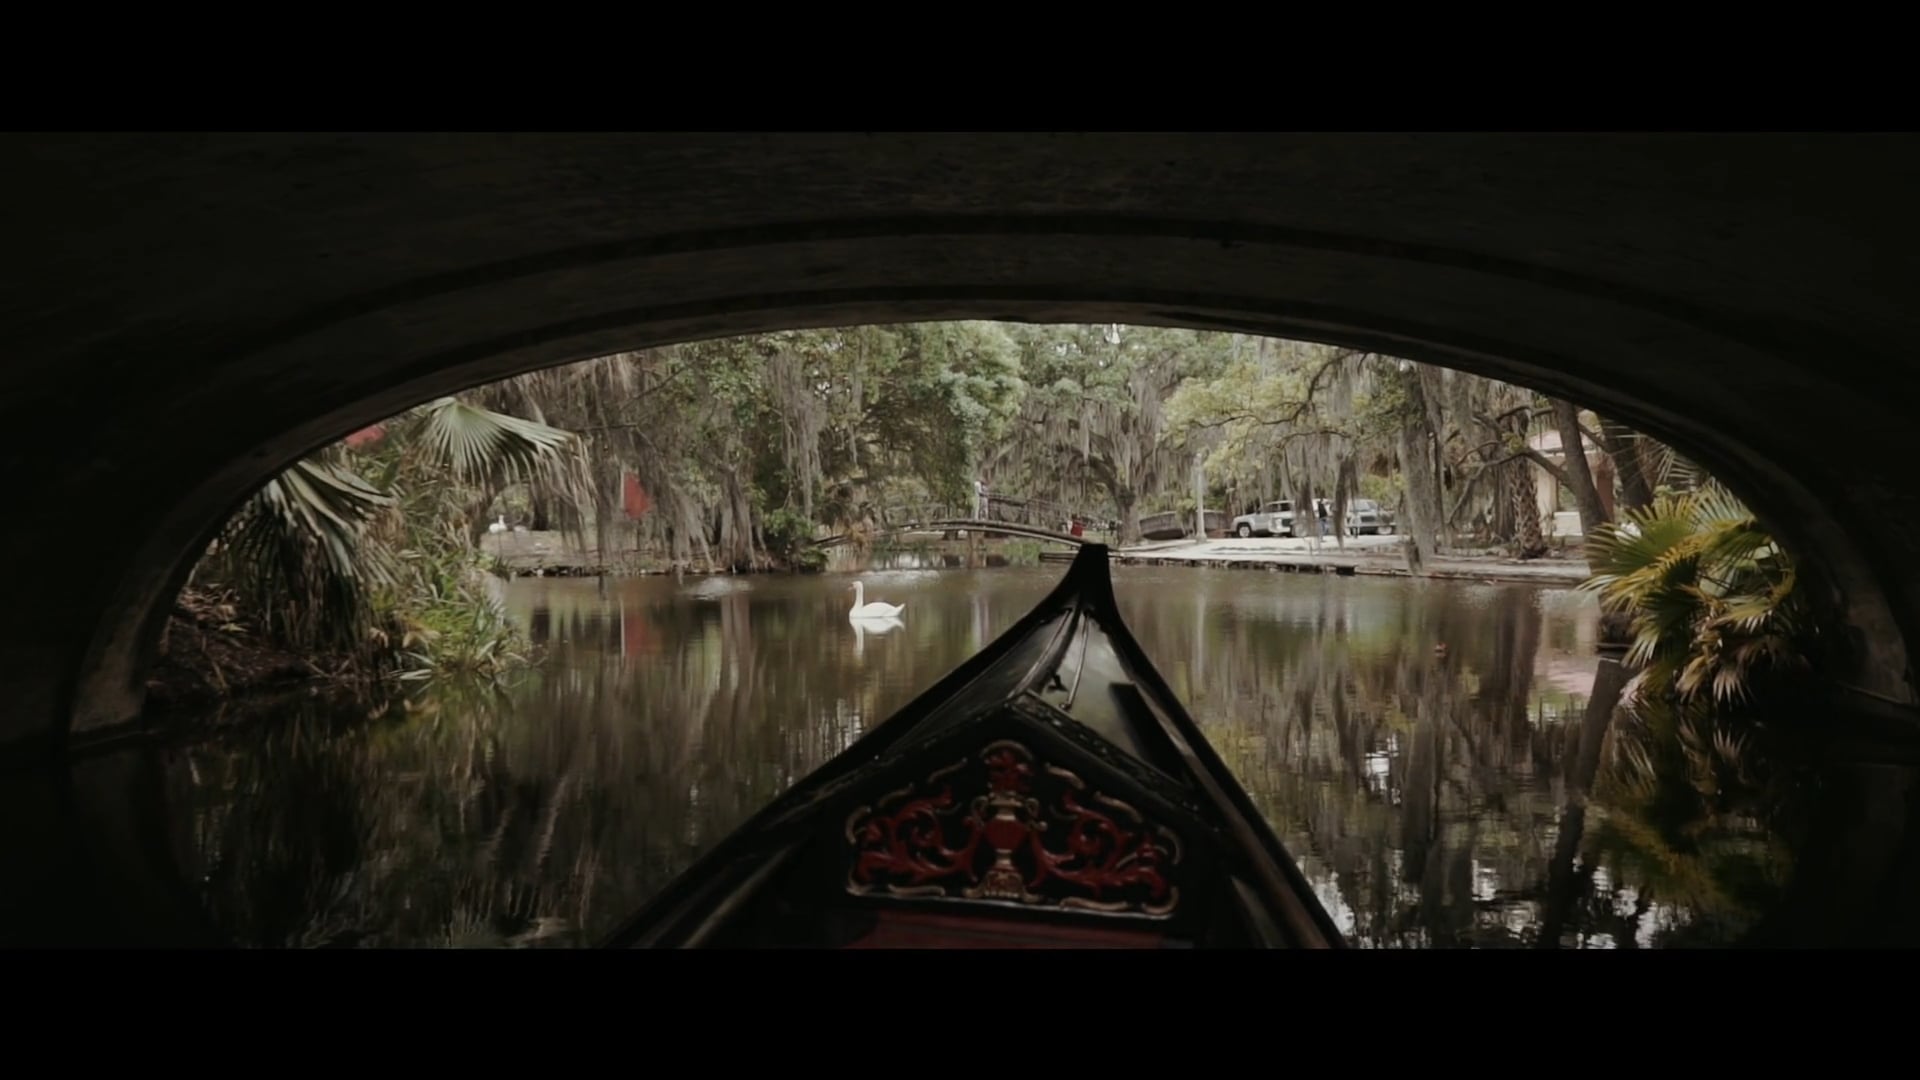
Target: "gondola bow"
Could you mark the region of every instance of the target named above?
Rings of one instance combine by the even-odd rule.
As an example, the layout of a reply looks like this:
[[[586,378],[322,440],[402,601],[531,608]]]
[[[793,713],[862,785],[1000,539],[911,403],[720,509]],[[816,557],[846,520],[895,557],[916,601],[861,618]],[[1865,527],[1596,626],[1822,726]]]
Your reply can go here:
[[[1051,593],[1003,635],[751,819],[661,892],[607,942],[616,947],[1099,947],[1339,948],[1342,937],[1297,867],[1125,627],[1114,598],[1106,546],[1087,544]]]

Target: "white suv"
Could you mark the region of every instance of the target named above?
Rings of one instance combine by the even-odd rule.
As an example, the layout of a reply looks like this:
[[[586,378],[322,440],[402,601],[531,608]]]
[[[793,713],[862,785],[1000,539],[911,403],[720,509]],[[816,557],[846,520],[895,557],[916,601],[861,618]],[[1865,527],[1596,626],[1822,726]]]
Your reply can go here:
[[[1360,499],[1352,503],[1348,511],[1346,524],[1349,535],[1375,534],[1380,535],[1392,535],[1395,531],[1395,519],[1392,513],[1383,509],[1376,500]]]
[[[1241,538],[1253,536],[1293,536],[1293,511],[1291,500],[1281,500],[1267,503],[1254,513],[1236,517],[1232,523],[1232,531]]]

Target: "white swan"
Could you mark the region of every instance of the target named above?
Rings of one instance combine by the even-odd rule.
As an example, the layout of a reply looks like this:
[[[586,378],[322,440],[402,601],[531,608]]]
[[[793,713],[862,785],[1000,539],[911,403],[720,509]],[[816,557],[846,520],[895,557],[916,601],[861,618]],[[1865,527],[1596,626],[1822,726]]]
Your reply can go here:
[[[489,524],[489,532],[495,534],[503,533],[507,531],[507,526],[504,520],[504,515],[502,514],[495,523]]]
[[[856,581],[852,587],[856,594],[855,601],[849,612],[849,618],[891,618],[904,610],[904,605],[894,605],[876,601],[871,603],[864,602],[864,583]]]

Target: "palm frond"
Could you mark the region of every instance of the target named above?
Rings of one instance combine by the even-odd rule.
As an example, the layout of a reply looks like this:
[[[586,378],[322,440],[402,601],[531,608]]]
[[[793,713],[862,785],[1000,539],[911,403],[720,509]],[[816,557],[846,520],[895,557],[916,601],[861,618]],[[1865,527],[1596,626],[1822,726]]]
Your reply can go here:
[[[588,512],[604,502],[583,440],[571,432],[547,424],[491,410],[453,398],[442,398],[425,407],[420,439],[429,469],[447,469],[458,486],[480,493],[483,502],[511,485],[522,483],[568,508],[564,518],[575,529]]]
[[[1692,493],[1704,490],[1717,484],[1706,469],[1683,456],[1675,448],[1643,434],[1636,434],[1634,438],[1644,461],[1648,461],[1650,478],[1656,488],[1676,493]]]
[[[485,409],[449,397],[438,399],[427,407],[423,440],[428,454],[451,471],[455,481],[475,486],[503,479],[529,479],[576,440],[571,433],[541,423]]]
[[[1583,588],[1599,593],[1605,610],[1630,612],[1633,637],[1626,661],[1639,668],[1623,696],[1637,723],[1621,766],[1653,771],[1713,801],[1748,774],[1747,739],[1754,729],[1741,727],[1745,712],[1781,684],[1759,680],[1807,668],[1811,630],[1798,600],[1793,563],[1745,505],[1717,483],[1683,493],[1663,492],[1650,507],[1629,515],[1627,521],[1595,530],[1588,549],[1594,572]]]
[[[1712,484],[1675,500],[1675,509],[1688,509],[1697,528],[1705,529],[1712,526],[1751,523],[1755,521],[1754,513],[1723,486]]]
[[[335,574],[364,577],[377,583],[390,579],[385,562],[369,558],[360,541],[379,513],[394,504],[394,499],[343,467],[302,460],[267,485],[264,494],[286,525],[299,529],[319,545]]]
[[[1588,541],[1588,559],[1595,573],[1608,579],[1627,578],[1656,566],[1678,549],[1683,549],[1696,530],[1692,517],[1683,501],[1670,498],[1659,499],[1652,506],[1627,513],[1625,521],[1599,526]]]
[[[231,579],[272,631],[294,645],[321,648],[356,648],[368,609],[368,590],[393,581],[392,553],[371,534],[370,527],[395,501],[342,466],[315,457],[300,461],[266,483],[232,519],[222,534],[223,555],[231,565]]]

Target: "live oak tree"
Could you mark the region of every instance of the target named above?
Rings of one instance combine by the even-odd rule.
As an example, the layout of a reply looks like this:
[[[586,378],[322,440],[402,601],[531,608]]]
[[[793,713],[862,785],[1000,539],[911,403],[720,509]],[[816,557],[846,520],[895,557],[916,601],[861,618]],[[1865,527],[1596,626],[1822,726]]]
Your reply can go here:
[[[1188,380],[1212,378],[1224,368],[1234,342],[1226,335],[1179,330],[1110,326],[1022,326],[1012,331],[1019,346],[1026,393],[1006,439],[986,459],[985,470],[992,485],[1091,509],[1098,502],[1110,506],[1121,525],[1122,542],[1138,539],[1142,511],[1157,508],[1189,491],[1194,449],[1166,414],[1167,403]]]

